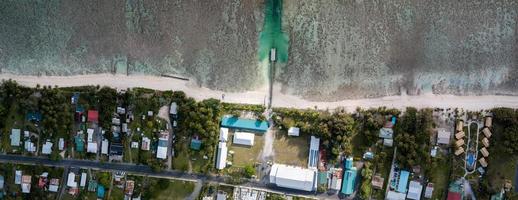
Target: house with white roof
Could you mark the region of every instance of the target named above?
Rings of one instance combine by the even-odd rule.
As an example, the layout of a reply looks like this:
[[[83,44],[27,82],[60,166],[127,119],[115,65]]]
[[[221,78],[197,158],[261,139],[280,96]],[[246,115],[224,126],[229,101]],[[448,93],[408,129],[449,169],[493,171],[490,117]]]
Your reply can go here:
[[[10,137],[11,141],[11,146],[20,146],[20,144],[21,130],[19,129],[13,129],[12,128]]]
[[[253,146],[254,142],[255,135],[253,133],[241,132],[235,132],[234,136],[233,137],[233,143],[236,144],[244,145],[249,146]]]
[[[273,164],[269,175],[269,179],[270,183],[274,184],[280,187],[306,191],[314,191],[316,188],[316,170],[312,169],[306,169],[298,167],[285,165],[281,164]]]
[[[300,132],[300,128],[296,127],[290,127],[288,130],[288,135],[291,136],[299,136]]]
[[[167,138],[166,138],[160,137],[162,138],[159,138],[158,144],[156,157],[160,159],[165,159],[167,158],[168,142]]]
[[[217,157],[216,162],[216,168],[222,170],[220,169],[224,169],[226,166],[227,154],[227,150],[228,150],[225,142],[219,142],[218,147]]]
[[[406,198],[409,199],[416,200],[420,200],[422,191],[423,190],[423,186],[419,182],[415,181],[410,181],[410,182]]]
[[[229,141],[228,140],[228,135],[229,129],[227,128],[221,127],[220,130],[220,135],[219,140],[223,142]]]
[[[52,150],[53,143],[49,141],[46,141],[44,145],[42,147],[42,154],[47,155],[51,154]]]
[[[104,139],[102,140],[101,149],[101,153],[105,155],[108,155],[109,143],[110,142],[106,139]]]
[[[76,176],[74,172],[69,172],[67,182],[67,186],[72,188],[76,188],[78,185],[78,184],[75,180]]]
[[[60,151],[64,150],[65,145],[64,138],[59,138],[58,147],[58,148]]]
[[[312,136],[311,137],[309,153],[308,164],[308,168],[312,168],[316,169],[318,164],[319,152],[319,147],[320,139],[316,137]]]

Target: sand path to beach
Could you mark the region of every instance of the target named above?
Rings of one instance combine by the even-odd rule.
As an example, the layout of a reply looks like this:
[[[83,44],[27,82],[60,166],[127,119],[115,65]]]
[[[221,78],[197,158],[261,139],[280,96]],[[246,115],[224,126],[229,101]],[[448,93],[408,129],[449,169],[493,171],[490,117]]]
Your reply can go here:
[[[266,100],[268,90],[266,88],[245,92],[232,93],[214,90],[197,86],[191,82],[164,77],[141,75],[136,75],[126,76],[122,75],[100,74],[65,76],[27,76],[7,74],[0,74],[0,79],[12,79],[25,86],[35,87],[37,84],[64,87],[90,85],[96,85],[113,87],[119,89],[124,89],[136,87],[140,87],[161,90],[180,90],[185,92],[189,96],[199,100],[210,98],[220,99],[225,102],[251,104],[264,104]],[[366,108],[373,108],[382,106],[393,108],[402,109],[408,107],[424,108],[428,107],[447,108],[462,108],[466,110],[477,110],[488,109],[496,107],[503,107],[518,108],[518,96],[499,96],[495,95],[473,96],[437,95],[430,94],[415,96],[390,96],[378,98],[347,100],[331,102],[312,102],[293,95],[284,94],[280,92],[279,86],[276,86],[273,92],[273,107],[309,108],[328,109],[333,109],[341,107],[349,111],[354,111],[357,107]]]

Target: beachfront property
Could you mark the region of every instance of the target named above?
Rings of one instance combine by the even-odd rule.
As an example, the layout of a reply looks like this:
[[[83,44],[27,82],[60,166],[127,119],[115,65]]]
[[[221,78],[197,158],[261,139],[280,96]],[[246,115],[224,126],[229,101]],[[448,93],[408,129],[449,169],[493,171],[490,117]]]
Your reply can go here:
[[[448,145],[450,144],[451,132],[447,131],[444,129],[438,129],[437,138],[437,144],[440,145],[440,144],[444,145]]]
[[[287,188],[306,191],[315,191],[317,184],[316,177],[316,170],[312,169],[306,169],[298,167],[285,165],[281,164],[273,164],[270,171],[269,176],[269,182],[277,186]]]
[[[309,152],[308,164],[308,168],[311,169],[316,169],[318,165],[319,155],[320,139],[316,137],[312,136],[311,136]]]
[[[268,122],[259,120],[247,119],[230,116],[223,116],[221,120],[221,127],[223,127],[238,130],[263,134],[268,130],[269,126]]]

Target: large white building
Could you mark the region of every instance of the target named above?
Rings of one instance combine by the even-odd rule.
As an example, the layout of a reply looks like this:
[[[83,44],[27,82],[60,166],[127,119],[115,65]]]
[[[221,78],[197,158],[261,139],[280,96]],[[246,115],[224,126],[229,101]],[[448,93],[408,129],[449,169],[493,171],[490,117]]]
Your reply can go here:
[[[450,142],[451,132],[447,131],[444,129],[440,129],[438,130],[437,139],[437,144],[443,144],[447,145],[451,143]]]
[[[316,169],[318,165],[319,151],[319,147],[320,139],[316,137],[312,136],[311,137],[309,153],[308,164],[308,168],[314,168]]]
[[[269,175],[270,183],[274,184],[281,187],[300,190],[307,191],[314,191],[316,188],[316,170],[312,169],[306,169],[298,167],[285,165],[281,164],[273,164]]]
[[[216,168],[219,169],[223,169],[226,167],[227,151],[228,149],[225,142],[219,142],[218,148],[218,152],[216,162]]]
[[[251,146],[253,146],[254,142],[254,137],[256,136],[252,133],[242,132],[235,132],[234,136],[233,137],[233,143],[236,144]]]

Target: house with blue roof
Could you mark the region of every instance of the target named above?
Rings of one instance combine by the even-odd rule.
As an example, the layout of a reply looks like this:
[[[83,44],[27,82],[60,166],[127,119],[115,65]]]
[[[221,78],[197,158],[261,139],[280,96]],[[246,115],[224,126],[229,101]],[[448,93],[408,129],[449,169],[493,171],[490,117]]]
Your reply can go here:
[[[351,195],[354,191],[356,185],[357,173],[358,173],[356,167],[353,166],[353,159],[352,157],[348,157],[345,162],[345,170],[342,181],[342,186],[341,193],[345,194],[346,195]]]
[[[97,188],[97,197],[103,199],[105,195],[105,190],[104,186],[99,184]]]
[[[268,122],[260,120],[247,119],[235,117],[233,116],[223,116],[221,120],[221,127],[223,127],[235,129],[252,132],[264,134],[267,130],[269,126]]]

